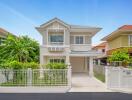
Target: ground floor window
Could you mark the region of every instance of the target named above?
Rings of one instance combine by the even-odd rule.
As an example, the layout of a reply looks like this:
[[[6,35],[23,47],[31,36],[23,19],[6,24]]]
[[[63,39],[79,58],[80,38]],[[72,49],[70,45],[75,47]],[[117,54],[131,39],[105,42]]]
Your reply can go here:
[[[49,59],[49,63],[65,63],[65,61],[64,57],[50,57]]]

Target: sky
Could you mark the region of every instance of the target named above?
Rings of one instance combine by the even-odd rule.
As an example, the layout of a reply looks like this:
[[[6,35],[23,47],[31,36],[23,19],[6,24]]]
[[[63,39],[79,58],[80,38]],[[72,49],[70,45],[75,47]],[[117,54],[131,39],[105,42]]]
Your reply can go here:
[[[100,27],[103,29],[95,35],[92,40],[93,44],[94,45],[98,44],[102,38],[123,25],[128,25],[132,24],[132,0],[0,0],[0,27],[1,27],[12,33],[13,33],[18,36],[21,35],[27,35],[32,38],[36,40],[41,44],[42,42],[42,36],[36,31],[35,27],[40,25],[51,19],[55,17],[57,17],[67,23],[70,24],[84,25],[91,26]]]

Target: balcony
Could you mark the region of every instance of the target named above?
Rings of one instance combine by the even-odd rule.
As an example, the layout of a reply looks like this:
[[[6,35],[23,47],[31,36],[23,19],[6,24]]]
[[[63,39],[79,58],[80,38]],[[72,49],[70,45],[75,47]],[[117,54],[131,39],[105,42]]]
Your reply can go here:
[[[65,43],[61,42],[49,42],[48,45],[57,46],[63,45]]]
[[[64,51],[64,47],[60,46],[50,46],[52,47],[48,47],[48,51],[53,52],[60,52]]]
[[[73,51],[87,51],[91,50],[91,44],[71,44],[70,49]]]

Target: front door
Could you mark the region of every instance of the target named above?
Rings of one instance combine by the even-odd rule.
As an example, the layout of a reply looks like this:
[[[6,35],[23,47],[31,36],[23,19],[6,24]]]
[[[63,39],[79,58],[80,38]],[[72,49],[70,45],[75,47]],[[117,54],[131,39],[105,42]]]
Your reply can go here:
[[[72,57],[71,56],[70,61],[72,68],[72,72],[86,72],[86,68],[85,57]]]

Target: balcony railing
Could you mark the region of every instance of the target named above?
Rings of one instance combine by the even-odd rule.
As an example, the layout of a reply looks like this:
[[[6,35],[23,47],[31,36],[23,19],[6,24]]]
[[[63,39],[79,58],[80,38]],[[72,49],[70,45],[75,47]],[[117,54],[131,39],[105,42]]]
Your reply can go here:
[[[52,45],[63,45],[65,43],[61,42],[50,42],[47,44]]]
[[[56,46],[52,46],[47,48],[49,49],[47,50],[52,51],[64,51],[64,47]]]

